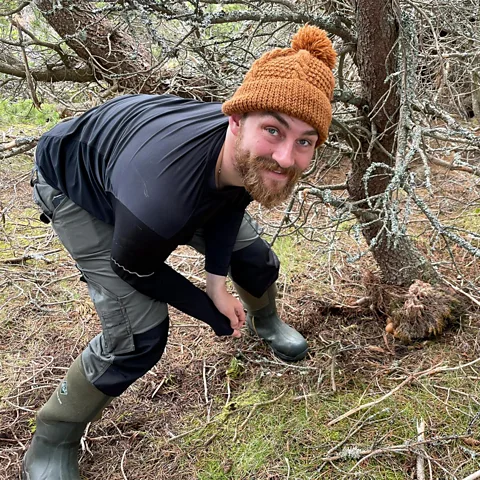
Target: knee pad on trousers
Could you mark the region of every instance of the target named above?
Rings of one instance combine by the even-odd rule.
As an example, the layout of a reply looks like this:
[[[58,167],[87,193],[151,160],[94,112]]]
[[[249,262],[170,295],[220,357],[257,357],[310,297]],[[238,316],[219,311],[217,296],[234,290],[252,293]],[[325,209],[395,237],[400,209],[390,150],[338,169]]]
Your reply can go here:
[[[230,271],[231,279],[249,293],[255,297],[260,298],[265,292],[278,278],[280,263],[278,258],[269,245],[262,238],[258,238],[251,244],[243,249],[232,252]]]
[[[163,353],[168,339],[169,321],[169,316],[159,325],[146,332],[134,335],[135,350],[129,353],[115,356],[113,362],[101,376],[93,382],[94,386],[106,395],[113,396],[119,396],[133,383],[139,378],[149,371],[160,359]]]

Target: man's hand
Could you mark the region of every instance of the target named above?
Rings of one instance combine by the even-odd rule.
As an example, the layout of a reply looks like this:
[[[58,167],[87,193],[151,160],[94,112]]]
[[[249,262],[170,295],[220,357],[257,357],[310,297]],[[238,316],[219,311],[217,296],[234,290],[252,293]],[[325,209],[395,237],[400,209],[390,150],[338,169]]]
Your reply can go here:
[[[245,314],[243,306],[239,300],[234,297],[227,291],[225,283],[226,279],[225,277],[207,273],[206,293],[214,303],[217,309],[230,320],[230,325],[234,331],[232,336],[238,339],[241,335],[240,330],[245,323]]]

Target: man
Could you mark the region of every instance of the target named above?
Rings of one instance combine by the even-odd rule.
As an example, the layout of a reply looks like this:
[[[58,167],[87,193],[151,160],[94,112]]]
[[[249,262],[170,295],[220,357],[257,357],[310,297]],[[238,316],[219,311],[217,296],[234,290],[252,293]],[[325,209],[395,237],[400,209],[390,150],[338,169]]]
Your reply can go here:
[[[95,337],[70,368],[64,380],[38,414],[36,432],[23,463],[24,480],[80,479],[77,458],[78,445],[87,423],[99,417],[104,407],[158,362],[166,344],[169,325],[167,303],[209,324],[217,335],[239,336],[246,317],[249,328],[267,341],[277,356],[289,362],[305,358],[308,344],[301,335],[278,318],[275,303],[279,260],[258,234],[256,223],[244,212],[252,198],[269,208],[286,199],[303,171],[308,167],[316,148],[326,140],[330,123],[335,53],[324,31],[310,26],[301,28],[292,41],[292,48],[272,50],[256,61],[233,97],[222,106],[169,96],[130,95],[115,99],[51,130],[41,138],[36,151],[36,173],[33,196],[81,271],[102,324],[102,333]],[[206,292],[200,290],[164,262],[179,244],[188,244],[205,254]],[[224,283],[228,272],[244,305],[228,292]]]

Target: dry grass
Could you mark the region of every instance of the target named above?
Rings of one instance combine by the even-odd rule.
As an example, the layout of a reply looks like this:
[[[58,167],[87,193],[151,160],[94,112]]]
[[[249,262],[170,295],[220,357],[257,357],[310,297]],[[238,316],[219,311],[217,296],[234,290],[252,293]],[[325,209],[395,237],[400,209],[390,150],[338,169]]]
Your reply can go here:
[[[373,266],[368,256],[351,265],[344,259],[360,247],[353,241],[347,224],[335,228],[336,246],[326,250],[332,239],[325,206],[318,209],[316,244],[294,239],[280,239],[276,246],[285,265],[279,283],[281,316],[307,336],[312,351],[305,361],[291,366],[275,359],[265,346],[247,333],[239,340],[215,338],[206,326],[173,310],[170,341],[162,361],[106,409],[103,419],[88,428],[81,457],[81,472],[88,479],[334,479],[358,476],[369,479],[417,478],[417,455],[425,457],[425,478],[460,479],[479,469],[479,364],[419,375],[435,366],[465,365],[480,357],[478,311],[469,304],[462,319],[438,339],[405,346],[385,334],[385,317],[354,302],[367,294],[362,279]],[[80,283],[72,260],[66,255],[48,227],[37,220],[27,179],[31,158],[17,157],[0,167],[2,223],[0,235],[0,479],[17,479],[21,460],[34,428],[34,413],[48,397],[69,365],[100,329],[84,284]],[[478,206],[475,187],[465,189],[467,179],[437,171],[435,187],[444,192],[435,202],[444,220],[476,222],[478,217],[470,215]],[[458,269],[452,264],[450,253],[423,223],[414,224],[421,245],[454,283],[460,277],[475,283],[477,264],[459,250],[452,249]],[[190,250],[181,248],[171,261],[198,284],[202,284],[202,261]],[[353,408],[371,403],[370,407],[333,424],[336,419]],[[416,422],[425,419],[425,442],[418,444]],[[270,214],[266,232],[272,232],[279,215]],[[341,168],[328,172],[327,182],[345,174]],[[470,283],[456,284],[473,294]]]

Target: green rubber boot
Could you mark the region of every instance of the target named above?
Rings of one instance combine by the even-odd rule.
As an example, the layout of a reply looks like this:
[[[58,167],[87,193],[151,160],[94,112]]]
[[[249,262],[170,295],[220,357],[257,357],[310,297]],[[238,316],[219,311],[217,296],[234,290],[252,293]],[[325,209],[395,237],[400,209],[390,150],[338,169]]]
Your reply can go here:
[[[238,285],[234,283],[236,289],[247,311],[247,315],[246,322],[251,332],[256,334],[265,341],[272,349],[275,355],[284,361],[293,362],[301,360],[305,357],[308,351],[308,345],[304,337],[293,328],[286,324],[278,317],[275,300],[277,293],[276,285],[274,284],[259,298],[254,297]]]
[[[80,355],[74,362],[68,371],[66,377],[37,415],[36,422],[36,430],[29,448],[23,460],[22,469],[22,480],[80,480],[77,456],[81,438],[86,427],[89,422],[100,418],[102,410],[113,398],[103,394],[88,381],[84,373]]]

